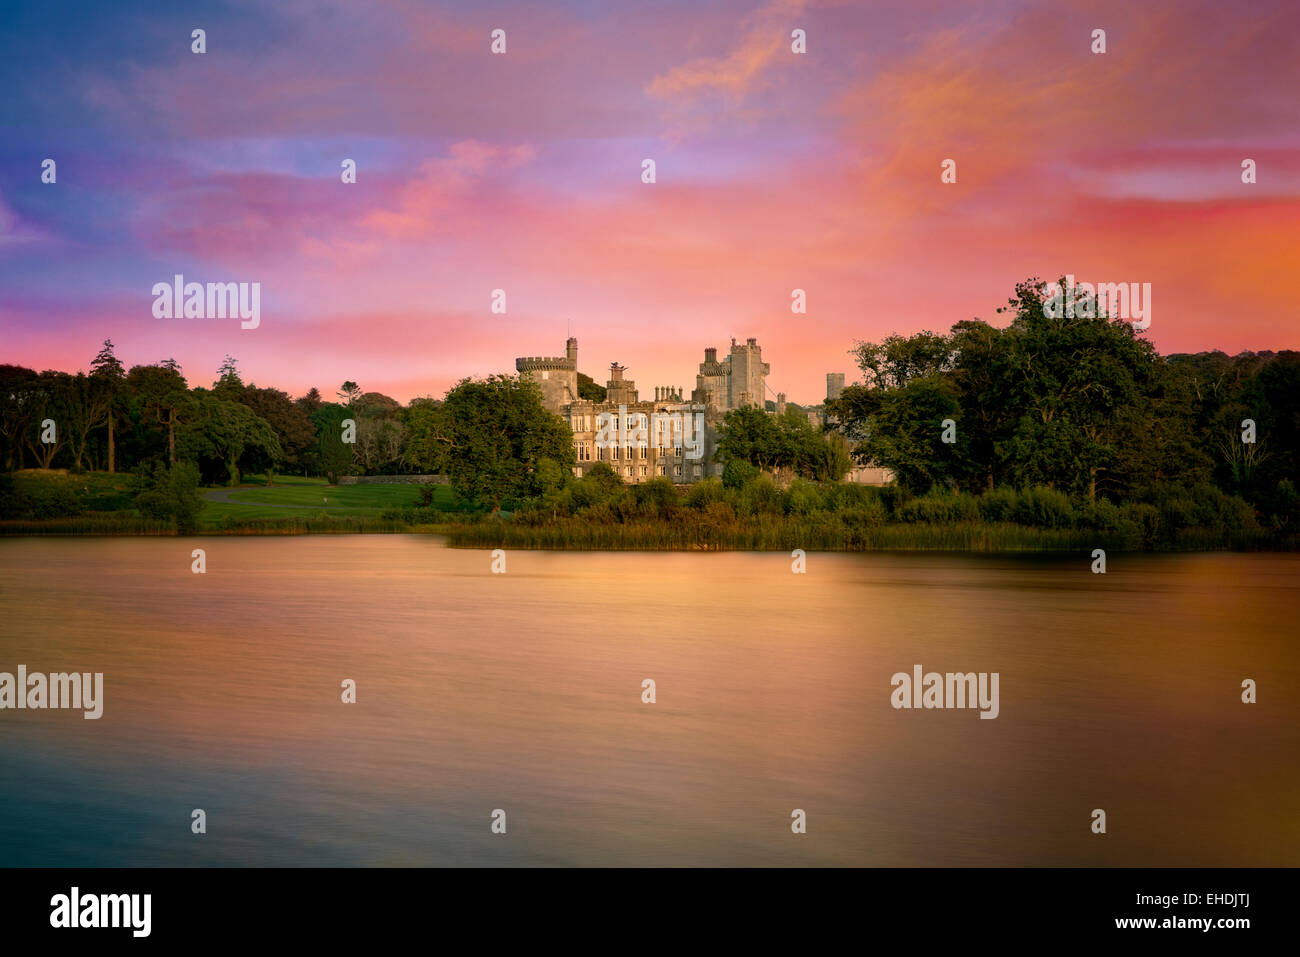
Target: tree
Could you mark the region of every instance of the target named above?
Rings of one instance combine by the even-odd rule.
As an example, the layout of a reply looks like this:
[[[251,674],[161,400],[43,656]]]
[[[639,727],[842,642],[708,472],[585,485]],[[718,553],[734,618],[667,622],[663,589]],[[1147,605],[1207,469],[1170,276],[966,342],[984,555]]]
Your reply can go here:
[[[910,337],[895,334],[887,337],[879,344],[858,340],[851,352],[864,375],[864,383],[868,388],[900,388],[913,379],[944,374],[950,369],[954,358],[950,338],[928,331],[923,331]]]
[[[228,400],[236,401],[241,397],[245,387],[239,374],[236,359],[230,355],[226,355],[218,370],[218,377],[212,388],[213,393],[219,397]]]
[[[317,462],[331,485],[337,484],[338,475],[343,474],[351,467],[353,459],[352,447],[343,442],[343,422],[352,416],[347,407],[337,403],[322,403],[312,415],[313,422],[316,427],[318,445],[317,450]]]
[[[950,337],[954,358],[949,378],[956,389],[964,456],[970,467],[968,473],[962,476],[963,483],[972,491],[993,489],[996,482],[1005,480],[1007,468],[998,451],[1010,436],[1015,424],[1009,405],[1010,376],[1009,359],[1011,344],[1005,331],[977,319],[955,323]]]
[[[106,397],[107,406],[105,420],[107,427],[107,469],[110,474],[116,472],[116,459],[115,428],[117,420],[122,412],[122,405],[125,392],[126,373],[122,364],[116,357],[111,339],[105,339],[102,348],[91,364],[91,376]]]
[[[538,490],[536,472],[540,459],[549,458],[566,471],[572,467],[576,458],[569,424],[543,406],[541,392],[533,381],[516,376],[494,375],[482,380],[463,379],[447,393],[442,405],[426,424],[430,439],[444,446],[446,471],[453,489],[465,499],[481,505],[490,504],[495,514],[505,498],[526,496]]]
[[[32,422],[38,389],[39,374],[34,370],[19,365],[0,365],[0,436],[3,440],[5,468],[7,472],[23,468],[24,442]]]
[[[720,425],[716,459],[725,462],[741,461],[766,470],[785,470],[793,474],[825,481],[838,481],[851,467],[852,463],[842,437],[824,434],[811,424],[805,415],[796,410],[788,409],[781,415],[773,415],[756,406],[745,406],[727,413]],[[744,472],[732,469],[733,481],[744,481],[736,477]]]
[[[182,461],[169,469],[156,460],[136,468],[133,483],[133,505],[147,518],[174,521],[180,534],[191,534],[198,530],[198,520],[203,504],[199,491],[199,470],[191,463]]]
[[[267,458],[257,464],[265,468],[280,464],[289,469],[303,468],[305,455],[314,450],[317,439],[315,426],[304,407],[290,398],[288,394],[280,390],[249,385],[242,392],[237,401],[246,406],[271,426],[275,433],[283,455],[282,463],[276,463]]]
[[[1014,465],[1013,474],[1023,484],[1039,484],[1085,493],[1094,500],[1100,484],[1124,487],[1127,478],[1115,472],[1124,444],[1143,441],[1144,423],[1153,414],[1143,401],[1150,393],[1157,358],[1149,342],[1138,338],[1129,322],[1104,316],[1050,317],[1044,309],[1044,292],[1035,279],[1018,284],[1009,305],[1015,316],[1008,331],[1012,344],[1009,371],[1013,385],[1009,402],[1020,415],[1008,446]]]
[[[354,381],[348,380],[343,383],[339,391],[336,393],[341,403],[345,405],[350,409],[354,406],[362,394],[360,387]]]
[[[32,383],[30,398],[32,402],[32,422],[25,436],[27,446],[42,469],[50,469],[55,457],[67,444],[72,416],[71,409],[72,378],[69,374],[52,370],[47,370],[40,373]],[[53,442],[44,441],[47,420],[53,423]]]
[[[436,439],[439,432],[438,419],[442,402],[430,397],[414,398],[401,415],[406,429],[406,439],[401,456],[403,464],[417,473],[438,474],[445,471],[445,444]]]
[[[179,365],[171,358],[154,365],[132,367],[127,377],[127,388],[134,397],[141,413],[166,427],[169,466],[176,463],[176,438],[178,428],[186,424],[195,413],[197,407],[189,391]]]
[[[356,421],[355,459],[367,473],[374,473],[400,459],[405,436],[405,428],[400,420],[394,417],[362,414]]]
[[[579,372],[577,376],[578,386],[578,398],[600,403],[605,402],[607,393],[606,387],[599,385],[589,376]]]
[[[295,400],[295,404],[299,405],[310,418],[323,403],[323,399],[318,389],[312,386],[307,393]]]
[[[1049,486],[1095,499],[1101,492],[1122,496],[1150,482],[1191,480],[1204,472],[1205,462],[1192,440],[1194,404],[1184,382],[1170,374],[1152,348],[1127,322],[1080,312],[1073,317],[1049,315],[1038,280],[1019,282],[1006,310],[1014,315],[1008,328],[999,331],[978,320],[958,323],[946,337],[925,331],[909,339],[893,335],[880,344],[860,343],[856,351],[867,384],[846,388],[838,401],[828,403],[828,415],[854,444],[854,458],[890,467],[905,486],[920,492],[933,483],[987,489],[999,482]],[[943,419],[953,419],[956,442],[941,442]]]
[[[282,451],[274,431],[270,425],[241,403],[220,398],[215,391],[196,389],[197,413],[194,419],[182,432],[180,437],[181,445],[189,457],[207,457],[225,463],[231,486],[238,485],[240,480],[240,460],[247,453],[261,453],[275,462],[282,458]]]
[[[727,413],[718,428],[717,457],[720,461],[737,459],[751,463],[761,469],[770,469],[779,466],[781,458],[780,437],[774,418],[756,406],[743,406]]]
[[[963,470],[956,443],[943,443],[944,420],[957,418],[960,412],[954,389],[942,376],[934,375],[908,381],[904,385],[885,389],[877,411],[872,415],[866,437],[856,449],[858,461],[878,463],[892,470],[900,484],[914,492],[924,492],[933,485],[950,485],[956,482]]]
[[[67,385],[68,429],[74,469],[80,470],[91,432],[107,421],[111,396],[94,377],[78,372],[75,377],[71,377]]]
[[[397,464],[400,460],[406,433],[402,418],[402,406],[397,400],[377,392],[368,392],[358,396],[351,406],[356,423],[356,442],[353,448],[354,460],[365,472],[374,473]]]

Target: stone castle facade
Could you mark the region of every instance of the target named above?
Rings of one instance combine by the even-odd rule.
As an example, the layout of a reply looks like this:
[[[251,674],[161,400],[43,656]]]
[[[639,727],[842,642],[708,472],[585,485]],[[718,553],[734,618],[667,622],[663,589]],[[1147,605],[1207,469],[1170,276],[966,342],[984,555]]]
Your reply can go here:
[[[567,340],[564,357],[523,357],[516,359],[516,371],[531,378],[541,389],[544,406],[567,420],[573,432],[577,462],[573,472],[580,477],[598,461],[606,462],[625,482],[638,483],[660,475],[682,485],[721,474],[722,466],[712,461],[716,450],[717,426],[728,412],[746,405],[764,406],[769,364],[762,360],[761,348],[753,337],[739,345],[733,338],[729,355],[719,361],[715,347],[706,349],[689,400],[678,386],[655,386],[653,399],[641,399],[635,382],[625,377],[626,367],[611,362],[604,402],[582,399],[579,394],[577,360],[578,342],[572,337]],[[645,443],[632,442],[632,447],[604,447],[611,444],[602,438],[601,425],[612,417],[638,418],[647,423],[680,422],[685,428],[654,429]]]
[[[746,406],[766,407],[766,379],[771,369],[754,337],[741,344],[732,338],[729,354],[719,361],[716,348],[706,348],[689,399],[679,386],[655,386],[653,399],[641,399],[635,382],[625,376],[627,368],[611,362],[604,401],[585,400],[579,395],[577,338],[569,337],[563,357],[517,357],[516,371],[531,378],[540,387],[545,407],[565,419],[572,429],[576,454],[575,475],[582,477],[596,462],[605,462],[627,483],[637,483],[663,475],[676,484],[690,484],[722,473],[722,465],[712,461],[717,447],[717,426],[728,412]],[[642,417],[645,423],[681,422],[688,428],[664,431],[651,426],[644,442],[612,443],[600,424]],[[855,466],[844,480],[881,486],[895,479],[889,470],[871,466]],[[845,387],[844,373],[827,373],[827,400],[837,399]],[[823,405],[804,410],[810,424],[820,427],[826,423]],[[787,405],[785,393],[775,395],[776,414],[784,414]]]

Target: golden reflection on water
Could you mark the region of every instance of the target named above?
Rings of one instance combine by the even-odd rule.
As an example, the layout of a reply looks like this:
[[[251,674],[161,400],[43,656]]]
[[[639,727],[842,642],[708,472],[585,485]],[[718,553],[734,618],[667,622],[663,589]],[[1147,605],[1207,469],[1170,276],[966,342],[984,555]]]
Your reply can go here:
[[[410,536],[327,536],[292,538],[0,540],[0,671],[104,671],[105,715],[98,722],[60,711],[1,711],[0,863],[187,864],[1284,865],[1300,865],[1300,712],[1295,610],[1300,555],[1110,556],[1108,575],[1090,574],[1090,561],[920,554],[809,554],[806,575],[793,575],[788,554],[509,553],[507,574],[491,575],[488,552],[445,549],[437,538]],[[981,721],[976,710],[893,710],[889,677],[917,663],[927,670],[1000,673],[1000,717]],[[189,841],[189,810],[208,810],[210,834]],[[492,809],[507,809],[507,836],[489,833]],[[191,548],[207,549],[207,574],[191,574]],[[1240,703],[1244,677],[1258,681],[1259,704]],[[340,703],[342,679],[357,681],[358,704]],[[1106,809],[1108,834],[1090,834],[1091,812]],[[807,811],[808,834],[790,833],[792,809]],[[655,679],[657,703],[641,703],[642,679]]]

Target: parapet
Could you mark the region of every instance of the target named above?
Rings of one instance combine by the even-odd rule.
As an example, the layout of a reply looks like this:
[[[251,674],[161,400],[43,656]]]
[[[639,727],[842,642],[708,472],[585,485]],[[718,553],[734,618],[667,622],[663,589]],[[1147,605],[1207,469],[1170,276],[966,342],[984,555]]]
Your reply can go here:
[[[576,371],[576,360],[565,357],[520,357],[515,360],[516,370],[520,372],[529,371]]]

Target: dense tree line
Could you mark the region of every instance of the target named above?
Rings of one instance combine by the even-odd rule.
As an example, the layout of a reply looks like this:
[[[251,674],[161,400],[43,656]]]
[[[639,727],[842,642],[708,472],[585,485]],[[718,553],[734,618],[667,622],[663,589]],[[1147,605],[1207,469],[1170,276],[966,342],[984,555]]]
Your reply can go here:
[[[361,390],[353,381],[342,384],[334,401],[325,401],[316,387],[296,399],[280,389],[243,383],[234,358],[226,357],[210,387],[190,386],[178,364],[171,359],[125,369],[107,340],[87,372],[37,371],[17,365],[0,365],[0,455],[6,472],[24,468],[130,471],[159,460],[169,467],[185,460],[195,465],[203,481],[237,483],[246,471],[336,476],[347,473],[411,472],[407,454],[409,422],[435,401],[420,398],[406,408],[389,396]],[[344,419],[355,421],[354,441],[344,442]]]
[[[855,460],[893,469],[901,486],[915,495],[935,488],[973,492],[1041,486],[1090,502],[1103,498],[1115,502],[1153,500],[1173,489],[1192,492],[1209,487],[1247,499],[1263,513],[1294,521],[1300,466],[1300,352],[1246,353],[1231,358],[1220,352],[1162,357],[1124,321],[1105,317],[1052,317],[1044,309],[1041,283],[1033,279],[1019,284],[1007,307],[1012,322],[1002,329],[977,320],[959,322],[945,335],[928,331],[857,344],[854,354],[864,379],[827,405],[828,419],[852,441]]]
[[[1215,502],[1216,515],[1236,508],[1221,496],[1240,497],[1276,527],[1293,530],[1300,518],[1300,354],[1293,352],[1161,356],[1123,320],[1048,315],[1039,282],[1018,284],[1004,329],[976,320],[958,322],[946,335],[928,331],[858,344],[853,351],[863,379],[827,405],[822,428],[796,405],[777,416],[755,406],[730,412],[719,426],[716,461],[725,463],[722,487],[740,495],[761,471],[786,481],[838,482],[856,461],[892,469],[903,496],[927,496],[926,511],[942,513],[953,494],[1047,489],[1080,504],[1078,514],[1104,520],[1106,506],[1151,504],[1171,514],[1186,512],[1186,502]],[[86,371],[71,373],[0,364],[0,459],[6,472],[26,468],[131,471],[146,507],[172,501],[176,517],[190,507],[180,489],[191,474],[204,484],[238,483],[246,472],[315,475],[445,473],[462,500],[491,512],[529,501],[550,503],[550,514],[564,513],[566,496],[592,497],[571,475],[575,448],[566,422],[543,407],[537,386],[514,375],[461,380],[442,399],[416,398],[407,405],[348,380],[328,398],[314,387],[298,398],[273,387],[243,382],[235,360],[227,356],[210,385],[191,385],[176,361],[124,367],[107,340]],[[586,398],[603,398],[601,388],[584,376],[579,391]],[[163,475],[183,462],[192,467],[179,480]],[[999,513],[999,500],[991,499],[980,515]]]
[[[174,360],[124,369],[108,340],[87,373],[41,372],[15,365],[0,365],[0,452],[6,472],[27,468],[132,471],[142,513],[160,516],[169,502],[175,518],[189,508],[176,480],[165,474],[186,465],[180,474],[208,484],[238,484],[245,473],[319,475],[333,483],[344,474],[442,473],[465,500],[496,511],[505,499],[515,500],[562,484],[574,462],[572,439],[566,422],[544,408],[538,387],[513,375],[461,380],[443,399],[417,398],[406,406],[381,393],[364,391],[355,381],[343,382],[330,402],[315,387],[297,399],[279,389],[244,383],[232,356],[223,361],[211,386],[191,386]]]
[[[744,463],[757,470],[788,477],[797,476],[822,481],[838,481],[852,468],[849,446],[837,432],[825,433],[810,422],[806,414],[794,408],[788,408],[781,414],[769,413],[756,406],[745,406],[727,413],[719,427],[717,459],[732,466]]]

